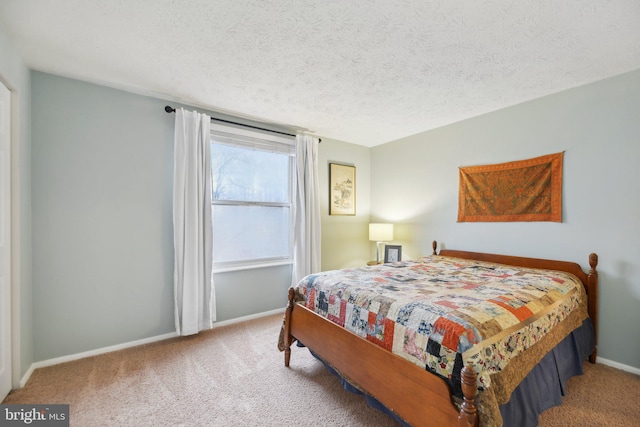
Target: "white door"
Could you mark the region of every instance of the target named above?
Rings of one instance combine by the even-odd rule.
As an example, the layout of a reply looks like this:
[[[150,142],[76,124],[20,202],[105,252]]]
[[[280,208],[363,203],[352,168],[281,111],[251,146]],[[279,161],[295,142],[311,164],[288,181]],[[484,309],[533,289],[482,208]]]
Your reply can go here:
[[[11,175],[10,142],[10,91],[0,82],[0,402],[4,399],[11,389],[12,382],[11,375],[12,371],[11,360],[11,267],[11,220],[10,216],[11,208],[10,179]]]

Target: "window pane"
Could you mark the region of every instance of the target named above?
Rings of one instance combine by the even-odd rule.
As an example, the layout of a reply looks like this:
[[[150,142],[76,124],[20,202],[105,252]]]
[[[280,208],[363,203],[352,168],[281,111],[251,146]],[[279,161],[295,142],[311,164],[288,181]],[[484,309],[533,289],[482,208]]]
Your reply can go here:
[[[285,207],[243,206],[213,205],[214,235],[214,262],[229,262],[281,257],[285,258],[290,256],[289,245],[289,217],[290,209]]]
[[[289,156],[285,154],[275,153],[214,143],[211,146],[213,200],[222,200],[289,203]]]

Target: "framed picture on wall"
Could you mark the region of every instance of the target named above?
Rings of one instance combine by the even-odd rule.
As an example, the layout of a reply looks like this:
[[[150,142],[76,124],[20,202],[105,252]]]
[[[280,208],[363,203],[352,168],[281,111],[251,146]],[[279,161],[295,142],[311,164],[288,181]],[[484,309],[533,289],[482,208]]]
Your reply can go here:
[[[356,170],[355,166],[329,163],[329,193],[330,197],[329,204],[329,215],[356,215]]]
[[[398,245],[385,245],[384,259],[384,263],[390,263],[397,262],[401,261],[402,246]]]

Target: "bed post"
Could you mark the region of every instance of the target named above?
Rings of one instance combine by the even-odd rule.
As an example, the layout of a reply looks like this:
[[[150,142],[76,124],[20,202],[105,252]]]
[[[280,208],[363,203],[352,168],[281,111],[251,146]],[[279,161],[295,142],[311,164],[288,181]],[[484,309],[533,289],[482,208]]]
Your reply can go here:
[[[589,357],[589,363],[596,363],[597,354],[598,332],[598,273],[596,269],[598,262],[598,255],[592,252],[589,256],[589,263],[591,268],[587,276],[588,307],[588,312],[592,322],[594,330],[594,351]]]
[[[477,376],[474,370],[468,366],[464,366],[461,372],[461,384],[463,396],[463,402],[460,407],[458,418],[458,427],[474,427],[478,426],[478,421],[477,410],[475,404],[475,397],[477,390]]]
[[[285,348],[284,352],[285,356],[285,367],[289,367],[291,354],[291,350],[292,338],[290,333],[291,329],[291,315],[293,310],[294,304],[295,289],[289,287],[288,296],[288,303],[285,311],[284,334],[284,344]]]
[[[435,239],[432,243],[432,248],[433,250],[432,255],[437,255],[437,242]]]

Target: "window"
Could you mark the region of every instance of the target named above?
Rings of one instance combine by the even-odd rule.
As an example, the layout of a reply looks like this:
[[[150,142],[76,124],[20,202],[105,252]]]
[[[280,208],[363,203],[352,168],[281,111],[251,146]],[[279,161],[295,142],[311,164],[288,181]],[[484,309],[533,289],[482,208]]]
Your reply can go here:
[[[218,270],[268,264],[292,262],[292,184],[294,169],[294,139],[277,136],[222,125],[212,124],[211,147],[212,191],[214,242],[214,268]]]

